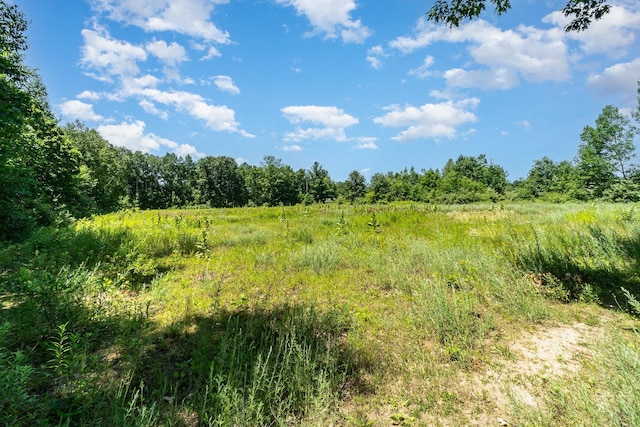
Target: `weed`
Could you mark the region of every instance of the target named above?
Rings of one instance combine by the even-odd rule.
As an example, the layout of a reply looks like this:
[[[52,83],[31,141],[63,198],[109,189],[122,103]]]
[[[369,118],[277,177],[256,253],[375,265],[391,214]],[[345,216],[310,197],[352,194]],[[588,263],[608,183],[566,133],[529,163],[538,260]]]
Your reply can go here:
[[[372,212],[369,222],[367,224],[374,233],[381,233],[381,225],[379,221],[375,212]]]
[[[337,230],[338,234],[343,235],[347,235],[349,232],[349,225],[345,218],[344,211],[342,211],[340,218],[337,223]]]

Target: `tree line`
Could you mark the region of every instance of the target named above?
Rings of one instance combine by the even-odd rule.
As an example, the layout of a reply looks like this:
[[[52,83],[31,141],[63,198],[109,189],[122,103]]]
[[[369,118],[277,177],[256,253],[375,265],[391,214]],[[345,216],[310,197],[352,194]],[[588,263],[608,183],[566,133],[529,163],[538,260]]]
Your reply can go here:
[[[396,201],[412,201],[436,203],[465,203],[514,199],[541,199],[551,201],[581,200],[640,201],[640,169],[631,163],[635,155],[634,137],[639,131],[633,123],[640,123],[640,106],[628,117],[613,106],[605,107],[593,126],[586,126],[581,135],[581,144],[574,160],[556,162],[546,157],[536,161],[525,179],[509,182],[506,169],[488,160],[486,155],[464,156],[449,160],[442,168],[416,171],[413,167],[400,172],[376,173],[368,181],[361,172],[353,170],[345,181],[335,182],[317,161],[308,169],[295,170],[273,156],[266,156],[259,165],[239,164],[229,156],[209,156],[196,160],[170,153],[160,156],[113,146],[96,131],[79,122],[59,125],[48,102],[46,90],[37,72],[24,64],[23,56],[28,46],[26,35],[27,22],[17,6],[0,1],[0,240],[19,240],[36,228],[72,217],[76,218],[133,207],[144,209],[196,206],[216,207],[293,205],[299,203],[322,203],[332,200],[343,202],[382,203]]]

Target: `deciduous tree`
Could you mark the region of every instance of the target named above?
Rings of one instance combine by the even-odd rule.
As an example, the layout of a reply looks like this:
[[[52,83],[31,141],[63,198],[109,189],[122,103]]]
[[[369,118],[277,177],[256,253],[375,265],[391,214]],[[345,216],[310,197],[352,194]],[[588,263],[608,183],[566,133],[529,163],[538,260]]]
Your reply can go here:
[[[438,23],[445,23],[449,28],[457,27],[466,20],[471,20],[477,18],[486,8],[488,4],[493,5],[496,13],[500,15],[512,8],[510,0],[436,0],[434,4],[427,13],[428,19]],[[582,31],[587,29],[594,20],[599,20],[610,11],[610,0],[568,0],[566,5],[562,9],[562,13],[571,20],[565,28],[565,31]]]

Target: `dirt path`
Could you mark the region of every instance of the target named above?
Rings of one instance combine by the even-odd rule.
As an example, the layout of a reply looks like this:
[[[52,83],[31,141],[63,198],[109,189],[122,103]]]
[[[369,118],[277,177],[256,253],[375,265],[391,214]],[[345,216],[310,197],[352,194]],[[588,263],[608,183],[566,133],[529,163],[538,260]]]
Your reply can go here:
[[[476,404],[464,410],[472,425],[485,426],[509,426],[510,412],[515,404],[536,408],[543,404],[536,393],[536,388],[545,380],[556,379],[568,374],[575,373],[580,369],[581,361],[590,356],[593,346],[603,338],[603,329],[582,323],[550,327],[544,327],[532,332],[526,332],[501,352],[506,354],[505,361],[496,361],[495,366],[481,373],[471,373],[464,380],[467,384]]]

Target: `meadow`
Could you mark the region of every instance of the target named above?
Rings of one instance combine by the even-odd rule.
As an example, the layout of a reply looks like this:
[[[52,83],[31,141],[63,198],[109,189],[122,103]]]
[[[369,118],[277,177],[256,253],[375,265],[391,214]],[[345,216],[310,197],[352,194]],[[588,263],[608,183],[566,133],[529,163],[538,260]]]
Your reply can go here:
[[[616,426],[640,425],[640,302],[640,210],[632,204],[481,204],[454,206],[406,203],[386,205],[337,205],[145,211],[127,210],[41,229],[24,242],[0,247],[0,425],[180,426],[366,426],[413,425]]]

